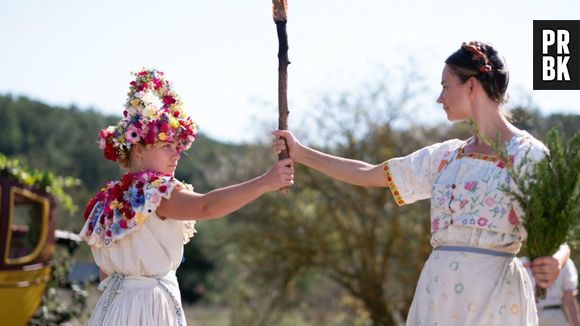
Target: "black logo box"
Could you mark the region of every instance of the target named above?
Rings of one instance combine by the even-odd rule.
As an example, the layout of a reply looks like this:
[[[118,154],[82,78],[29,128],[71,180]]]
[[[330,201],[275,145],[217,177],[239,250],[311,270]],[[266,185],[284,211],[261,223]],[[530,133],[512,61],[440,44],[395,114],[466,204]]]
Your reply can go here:
[[[580,20],[533,20],[533,90],[580,90]],[[569,34],[569,41],[568,45],[569,53],[569,59],[567,64],[568,72],[570,77],[569,81],[556,79],[548,81],[542,80],[543,56],[551,56],[555,58],[558,56],[567,56],[568,54],[557,54],[557,43],[548,48],[548,54],[543,54],[542,33],[543,30],[551,30],[555,32],[558,30],[566,30]]]

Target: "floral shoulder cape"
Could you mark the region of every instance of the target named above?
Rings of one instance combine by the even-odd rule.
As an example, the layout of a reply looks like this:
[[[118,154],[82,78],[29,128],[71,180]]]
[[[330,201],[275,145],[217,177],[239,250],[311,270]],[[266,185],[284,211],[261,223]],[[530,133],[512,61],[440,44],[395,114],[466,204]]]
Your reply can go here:
[[[98,248],[110,246],[135,231],[154,213],[161,202],[162,198],[169,199],[175,186],[193,189],[190,185],[182,184],[171,176],[155,172],[146,171],[137,173],[128,173],[122,176],[121,180],[113,181],[106,184],[95,197],[91,198],[85,210],[84,216],[85,224],[79,235],[90,245]],[[195,221],[184,221],[184,244],[195,234]]]

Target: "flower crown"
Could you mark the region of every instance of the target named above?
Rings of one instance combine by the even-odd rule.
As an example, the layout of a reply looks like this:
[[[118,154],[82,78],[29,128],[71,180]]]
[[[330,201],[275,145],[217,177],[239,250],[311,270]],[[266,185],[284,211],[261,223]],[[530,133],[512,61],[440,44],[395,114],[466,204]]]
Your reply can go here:
[[[183,112],[181,99],[171,88],[171,84],[163,78],[163,72],[145,68],[140,71],[132,74],[136,78],[131,83],[122,119],[114,126],[101,130],[98,137],[99,148],[104,151],[104,156],[111,161],[126,162],[132,145],[139,143],[146,145],[152,145],[158,142],[178,142],[178,151],[180,152],[188,149],[196,138],[197,126],[193,120]]]
[[[489,59],[483,49],[483,45],[481,42],[473,41],[471,42],[462,44],[462,49],[466,50],[471,54],[472,60],[476,67],[480,73],[486,74],[492,71],[491,63]]]

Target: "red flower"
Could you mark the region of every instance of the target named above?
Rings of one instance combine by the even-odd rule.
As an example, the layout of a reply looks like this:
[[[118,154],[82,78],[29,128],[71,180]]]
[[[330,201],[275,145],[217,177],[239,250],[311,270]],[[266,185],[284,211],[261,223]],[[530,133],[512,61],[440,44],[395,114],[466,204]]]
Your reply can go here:
[[[167,191],[167,187],[166,185],[162,185],[159,187],[159,191],[162,193],[165,193]]]
[[[105,148],[104,153],[105,158],[109,160],[116,161],[117,157],[116,151],[115,150],[112,145],[111,146],[108,142]]]
[[[130,220],[131,219],[135,216],[135,212],[131,209],[130,209],[125,212],[125,217]]]
[[[123,190],[129,189],[128,188],[132,182],[133,178],[132,174],[128,173],[122,176],[122,182],[121,182],[123,185]]]
[[[119,183],[115,183],[111,190],[111,196],[115,199],[121,198],[123,191]]]
[[[126,229],[127,228],[127,224],[126,220],[122,220],[119,222],[119,226],[123,229]]]
[[[176,101],[173,96],[169,95],[163,97],[163,103],[168,106],[175,103]]]
[[[95,198],[91,198],[88,203],[83,216],[84,220],[86,221],[89,215],[92,211],[96,203],[96,202]]]
[[[152,125],[151,125],[146,136],[145,137],[145,144],[154,144],[155,142],[156,137],[156,133],[155,129],[157,129]]]
[[[512,207],[509,212],[508,219],[511,225],[516,225],[520,224],[520,222],[518,216],[517,216],[515,211]]]
[[[167,133],[168,129],[169,131],[169,127],[168,123],[164,122],[160,122],[159,127],[159,132],[162,132]]]
[[[161,83],[160,80],[159,80],[155,78],[153,78],[153,81],[154,89],[157,90],[161,87]]]

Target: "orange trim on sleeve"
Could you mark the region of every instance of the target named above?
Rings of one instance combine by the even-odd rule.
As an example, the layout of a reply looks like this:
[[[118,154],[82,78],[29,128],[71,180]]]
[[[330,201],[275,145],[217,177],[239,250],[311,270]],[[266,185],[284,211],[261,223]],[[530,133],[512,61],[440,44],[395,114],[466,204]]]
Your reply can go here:
[[[388,166],[388,162],[384,162],[383,165],[383,170],[387,184],[387,185],[390,189],[394,199],[398,206],[406,205],[405,204],[405,202],[402,198],[395,184]]]

